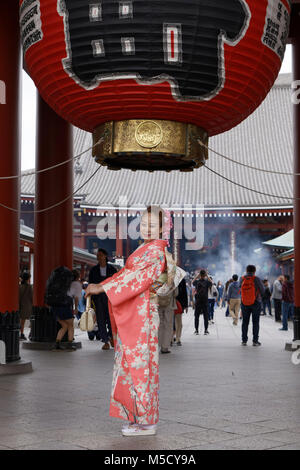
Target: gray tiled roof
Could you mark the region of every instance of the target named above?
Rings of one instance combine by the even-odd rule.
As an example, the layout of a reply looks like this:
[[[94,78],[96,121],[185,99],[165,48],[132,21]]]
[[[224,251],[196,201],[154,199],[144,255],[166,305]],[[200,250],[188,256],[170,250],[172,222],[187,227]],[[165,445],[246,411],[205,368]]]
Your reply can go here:
[[[183,173],[176,171],[171,173],[159,172],[151,173],[138,171],[134,172],[127,170],[111,171],[103,167],[80,193],[85,195],[84,205],[106,207],[111,205],[118,206],[120,196],[126,196],[128,205],[132,207],[151,204],[166,204],[169,208],[186,204],[229,207],[250,207],[291,206],[293,202],[282,197],[292,197],[293,177],[268,174],[248,169],[226,160],[209,151],[208,167],[238,183],[260,191],[279,196],[279,198],[261,195],[236,186],[211,173],[207,168],[201,168],[191,173]],[[265,169],[287,172],[293,172],[292,124],[291,75],[286,74],[280,76],[262,105],[248,118],[233,130],[210,139],[210,147],[238,161]],[[81,174],[75,172],[75,189],[83,184],[98,166],[91,156],[91,151],[80,159],[82,170]],[[92,145],[92,135],[81,130],[74,128],[74,156]],[[22,194],[34,194],[34,177],[29,176],[22,179]]]

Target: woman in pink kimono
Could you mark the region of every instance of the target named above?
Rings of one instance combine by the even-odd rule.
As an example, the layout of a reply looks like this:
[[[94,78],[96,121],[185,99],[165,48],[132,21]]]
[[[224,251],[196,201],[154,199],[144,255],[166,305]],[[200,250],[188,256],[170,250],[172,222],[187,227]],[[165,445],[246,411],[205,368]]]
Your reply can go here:
[[[135,250],[129,257],[124,268],[113,276],[98,285],[92,284],[87,287],[86,295],[96,295],[104,292],[108,295],[110,316],[115,345],[115,359],[110,407],[110,416],[128,421],[127,425],[123,427],[122,432],[125,436],[156,434],[156,427],[159,417],[158,407],[159,371],[158,332],[159,322],[157,293],[161,287],[163,291],[175,288],[174,282],[176,271],[176,266],[166,248],[168,243],[162,236],[163,230],[163,220],[166,216],[161,208],[155,206],[147,209],[141,219],[140,230],[144,243]]]

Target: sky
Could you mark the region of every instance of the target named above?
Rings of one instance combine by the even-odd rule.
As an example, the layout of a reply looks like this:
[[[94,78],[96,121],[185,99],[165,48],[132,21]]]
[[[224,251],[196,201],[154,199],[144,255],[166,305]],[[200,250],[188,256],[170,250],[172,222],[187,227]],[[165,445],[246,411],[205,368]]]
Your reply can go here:
[[[23,71],[23,81],[22,104],[22,140],[21,163],[22,170],[31,169],[35,167],[35,141],[36,119],[36,91],[34,83],[27,74]],[[284,59],[280,73],[291,73],[292,69],[292,46],[288,45],[286,51]]]

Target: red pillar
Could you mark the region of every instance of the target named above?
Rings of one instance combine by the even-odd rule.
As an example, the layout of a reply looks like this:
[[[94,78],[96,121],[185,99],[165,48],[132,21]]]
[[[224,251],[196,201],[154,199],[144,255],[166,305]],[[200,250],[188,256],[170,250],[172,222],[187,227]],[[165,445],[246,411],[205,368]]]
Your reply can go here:
[[[294,202],[294,233],[295,259],[294,270],[295,304],[294,327],[294,341],[300,340],[300,176],[294,176],[294,197],[296,198]],[[294,169],[295,173],[300,173],[300,104],[294,104]],[[300,80],[300,30],[299,32],[300,20],[299,15],[297,15],[297,26],[295,29],[296,34],[292,41],[293,47],[293,81]]]
[[[35,249],[34,276],[35,280],[34,287],[34,305],[40,307],[44,306],[44,295],[46,282],[52,270],[57,267],[63,265],[71,269],[73,265],[73,197],[55,208],[35,215]],[[58,116],[44,101],[38,93],[37,116],[37,134],[36,169],[41,170],[71,158],[73,154],[72,129],[71,125]],[[35,209],[40,210],[53,205],[63,200],[73,193],[73,161],[55,169],[41,173],[36,176],[36,190]]]
[[[131,252],[131,248],[130,239],[129,235],[127,235],[126,244],[126,259],[130,256]]]
[[[0,176],[12,176],[20,173],[20,128],[21,116],[20,112],[21,88],[20,77],[21,63],[19,29],[19,0],[10,0],[1,3],[0,28],[0,70],[1,90],[0,105],[0,140],[1,144],[0,167]],[[19,258],[19,212],[12,212],[0,206],[0,312],[15,311],[19,308],[18,296]],[[15,179],[0,182],[0,203],[18,209],[20,204],[19,187],[19,181]]]
[[[86,249],[86,239],[85,235],[88,231],[88,220],[85,219],[84,216],[82,218],[78,218],[80,225],[80,236],[78,236],[77,245],[78,247],[82,249]]]

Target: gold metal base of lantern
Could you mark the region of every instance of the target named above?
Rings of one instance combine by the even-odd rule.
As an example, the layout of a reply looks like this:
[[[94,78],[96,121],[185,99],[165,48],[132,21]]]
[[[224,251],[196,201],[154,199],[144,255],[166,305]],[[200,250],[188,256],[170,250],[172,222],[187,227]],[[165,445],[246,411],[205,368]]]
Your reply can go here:
[[[208,135],[206,131],[194,125],[190,124],[172,121],[137,119],[138,120],[113,121],[102,124],[93,131],[93,155],[98,163],[104,165],[113,170],[123,169],[155,171],[170,171],[174,170],[191,171],[202,166],[208,157],[208,151],[204,146],[200,146],[197,139],[201,140],[204,145],[208,146]]]

